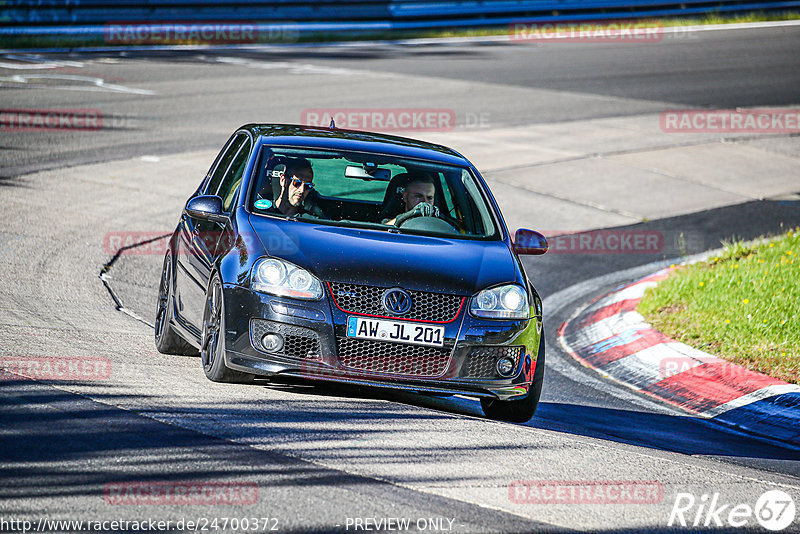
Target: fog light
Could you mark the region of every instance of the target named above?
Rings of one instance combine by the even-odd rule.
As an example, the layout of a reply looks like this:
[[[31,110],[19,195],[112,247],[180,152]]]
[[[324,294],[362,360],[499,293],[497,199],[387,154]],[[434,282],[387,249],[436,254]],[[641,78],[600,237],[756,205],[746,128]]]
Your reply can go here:
[[[499,375],[506,377],[510,376],[514,371],[515,363],[514,365],[514,360],[508,357],[504,357],[497,360],[496,369]]]
[[[277,352],[281,351],[284,345],[284,341],[282,337],[278,334],[274,333],[267,333],[261,338],[262,345],[265,350],[269,352]]]

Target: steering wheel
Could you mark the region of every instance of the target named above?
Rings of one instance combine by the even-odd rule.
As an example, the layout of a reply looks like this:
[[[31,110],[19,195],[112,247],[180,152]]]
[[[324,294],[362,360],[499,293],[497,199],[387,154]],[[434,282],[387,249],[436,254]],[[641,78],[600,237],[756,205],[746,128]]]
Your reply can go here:
[[[426,216],[416,215],[403,221],[398,227],[401,228],[433,231],[440,232],[459,233],[457,225],[452,223],[440,214],[439,216]]]

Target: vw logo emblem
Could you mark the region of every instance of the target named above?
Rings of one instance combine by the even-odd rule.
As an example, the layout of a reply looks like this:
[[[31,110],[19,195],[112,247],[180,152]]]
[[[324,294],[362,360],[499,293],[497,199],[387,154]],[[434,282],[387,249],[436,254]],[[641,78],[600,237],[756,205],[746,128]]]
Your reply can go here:
[[[383,306],[390,314],[399,315],[405,314],[411,309],[412,303],[410,295],[405,291],[401,289],[390,289],[383,294],[382,301]]]

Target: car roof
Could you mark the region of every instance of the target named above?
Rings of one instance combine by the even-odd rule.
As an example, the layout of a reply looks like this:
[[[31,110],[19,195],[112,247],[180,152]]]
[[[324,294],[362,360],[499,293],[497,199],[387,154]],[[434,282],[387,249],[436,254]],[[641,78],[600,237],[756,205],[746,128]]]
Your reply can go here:
[[[462,166],[470,166],[469,162],[457,152],[444,146],[404,137],[361,131],[287,124],[246,124],[239,129],[251,132],[256,138],[261,137],[264,144],[350,151],[371,152],[402,157],[406,157]]]

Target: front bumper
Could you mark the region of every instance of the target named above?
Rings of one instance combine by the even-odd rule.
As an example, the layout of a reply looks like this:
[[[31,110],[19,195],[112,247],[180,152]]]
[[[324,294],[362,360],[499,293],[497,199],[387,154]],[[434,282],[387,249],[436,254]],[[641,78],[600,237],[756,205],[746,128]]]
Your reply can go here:
[[[467,298],[455,319],[445,324],[445,349],[429,349],[386,342],[368,342],[354,360],[352,345],[342,346],[352,341],[346,337],[347,317],[354,315],[331,305],[331,297],[328,293],[321,301],[299,301],[260,293],[235,285],[225,285],[223,289],[226,306],[226,365],[232,369],[267,377],[286,377],[328,381],[439,394],[459,394],[504,400],[528,394],[536,364],[541,326],[540,318],[521,321],[497,321],[479,320],[469,315]],[[492,361],[499,353],[516,355],[517,365],[511,377],[503,378],[496,374]],[[266,331],[279,331],[291,346],[277,352],[267,352],[261,344],[260,337]],[[415,365],[394,369],[395,361],[404,358],[411,359]],[[371,350],[380,362],[372,360]]]

